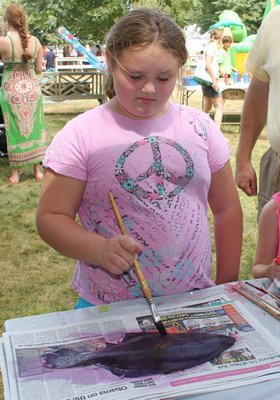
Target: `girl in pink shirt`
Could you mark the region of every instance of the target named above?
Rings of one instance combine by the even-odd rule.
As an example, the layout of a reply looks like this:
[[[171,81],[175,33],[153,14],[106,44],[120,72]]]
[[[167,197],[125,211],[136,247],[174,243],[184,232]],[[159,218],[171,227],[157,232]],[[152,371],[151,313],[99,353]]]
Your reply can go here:
[[[85,305],[93,305],[125,300],[143,296],[140,285],[132,267],[134,257],[138,258],[153,296],[158,296],[188,291],[238,279],[242,234],[242,222],[241,209],[231,169],[229,146],[215,123],[203,112],[173,103],[170,98],[177,81],[180,69],[186,62],[187,54],[184,35],[172,19],[160,10],[137,9],[122,17],[108,33],[105,54],[108,70],[106,81],[106,92],[110,101],[73,119],[58,133],[49,147],[44,162],[45,171],[37,216],[37,225],[40,236],[55,249],[64,255],[78,260],[72,286],[78,293]],[[215,277],[212,281],[212,250],[210,230],[208,219],[208,203],[213,213],[217,257]],[[121,234],[109,200],[110,190],[114,197],[126,228],[127,236]]]

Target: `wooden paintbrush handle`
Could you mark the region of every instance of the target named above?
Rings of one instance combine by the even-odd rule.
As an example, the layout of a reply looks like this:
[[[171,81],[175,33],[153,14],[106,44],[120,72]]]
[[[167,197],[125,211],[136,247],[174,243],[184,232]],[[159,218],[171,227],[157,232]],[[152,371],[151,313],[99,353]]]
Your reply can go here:
[[[141,268],[137,260],[134,260],[134,261],[133,265],[142,289],[146,299],[149,300],[153,297],[152,296]],[[118,224],[122,234],[126,236],[126,231],[121,217],[119,211],[112,194],[113,193],[109,192],[109,198]]]
[[[146,280],[143,273],[139,263],[135,258],[133,264],[134,269],[139,281],[141,288],[150,308],[153,320],[158,331],[162,335],[166,335],[167,332],[162,322],[158,313]],[[120,229],[123,235],[126,235],[126,231],[120,215],[118,209],[111,192],[109,192],[109,197],[116,219]]]
[[[117,222],[122,234],[125,235],[126,235],[126,232],[125,227],[123,223],[118,209],[112,194],[113,193],[109,192],[109,197]]]
[[[245,284],[250,286],[260,291],[265,294],[269,295],[269,297],[270,297],[278,304],[276,305],[280,305],[280,298],[276,296],[271,293],[266,289],[262,287],[257,286],[251,283],[246,281]]]
[[[141,286],[141,287],[146,299],[149,300],[153,297],[152,296],[146,280],[143,273],[141,268],[137,260],[134,260],[134,264],[133,262],[134,268],[136,273]]]
[[[246,298],[273,316],[279,320],[280,320],[280,312],[271,308],[272,306],[271,307],[267,305],[260,300],[257,299],[246,292],[236,287],[233,287],[233,289]]]

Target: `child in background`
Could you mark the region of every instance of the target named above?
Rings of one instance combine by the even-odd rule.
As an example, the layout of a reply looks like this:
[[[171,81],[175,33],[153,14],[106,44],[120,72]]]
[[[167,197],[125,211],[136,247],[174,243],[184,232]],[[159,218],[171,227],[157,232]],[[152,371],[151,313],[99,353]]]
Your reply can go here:
[[[78,261],[72,285],[80,297],[77,307],[81,307],[143,297],[139,282],[131,266],[135,257],[139,260],[153,296],[169,295],[212,286],[212,254],[210,228],[207,217],[208,201],[214,217],[217,261],[215,282],[218,284],[238,279],[242,237],[242,218],[240,204],[230,165],[230,152],[228,144],[214,122],[203,112],[170,101],[181,68],[186,62],[187,54],[184,35],[172,19],[160,10],[136,9],[123,17],[114,25],[108,34],[106,44],[106,62],[109,70],[106,79],[106,91],[109,101],[73,119],[58,133],[49,147],[44,162],[45,171],[37,214],[37,225],[39,233],[44,240],[59,252]],[[127,235],[122,237],[109,200],[110,190],[115,199],[127,231]],[[81,225],[76,220],[76,213],[80,217]]]
[[[223,107],[224,103],[221,92],[219,89],[219,56],[220,46],[222,34],[222,30],[216,29],[216,28],[211,30],[210,35],[210,40],[205,49],[204,54],[206,69],[212,79],[213,84],[210,86],[201,85],[202,90],[204,98],[204,106],[203,111],[208,114],[214,105],[215,110],[214,117],[214,121],[220,129],[223,115]]]
[[[232,69],[231,60],[230,49],[232,42],[232,37],[230,36],[223,36],[222,41],[222,47],[219,52],[219,66],[220,76],[228,78],[231,77]]]

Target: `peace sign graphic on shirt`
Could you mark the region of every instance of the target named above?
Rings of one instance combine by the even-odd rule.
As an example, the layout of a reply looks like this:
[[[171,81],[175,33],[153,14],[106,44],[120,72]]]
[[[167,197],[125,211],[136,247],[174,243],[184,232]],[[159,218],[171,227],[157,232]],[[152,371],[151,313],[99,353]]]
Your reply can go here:
[[[128,192],[135,195],[139,199],[143,198],[156,201],[162,199],[170,199],[174,197],[183,190],[186,185],[190,182],[194,175],[194,164],[188,152],[178,143],[165,137],[157,136],[150,136],[135,143],[126,149],[117,161],[116,166],[115,174],[122,188]],[[143,158],[148,160],[151,153],[152,161],[144,171],[137,176],[133,176],[133,172],[138,170],[139,166],[139,155],[135,154],[140,151],[141,161],[141,166]],[[183,168],[178,168],[183,162]]]

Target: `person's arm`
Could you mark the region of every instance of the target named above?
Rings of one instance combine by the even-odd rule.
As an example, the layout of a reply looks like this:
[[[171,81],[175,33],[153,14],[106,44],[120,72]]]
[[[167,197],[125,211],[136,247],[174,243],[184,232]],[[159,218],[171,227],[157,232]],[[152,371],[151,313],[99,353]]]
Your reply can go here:
[[[42,71],[45,71],[47,63],[47,62],[46,58],[43,58],[42,61]]]
[[[220,77],[224,77],[225,74],[223,69],[220,65],[219,68],[219,73]]]
[[[10,42],[9,44],[6,36],[8,35],[6,35],[1,37],[0,38],[0,58],[1,60],[9,58],[8,57],[9,50],[10,46]]]
[[[3,48],[3,39],[5,38],[1,37],[0,38],[0,60],[4,59],[3,58],[2,54]]]
[[[212,85],[213,89],[217,91],[218,91],[218,79],[215,75],[213,69],[212,64],[214,56],[210,55],[206,55],[208,54],[206,52],[205,59],[205,63],[207,72],[208,72],[212,79],[213,84]]]
[[[265,83],[260,81],[254,76],[251,81],[245,97],[243,109],[241,118],[241,122],[239,142],[236,155],[236,170],[235,177],[236,183],[248,196],[257,195],[257,181],[256,174],[251,161],[252,152],[256,142],[266,123],[268,103],[269,83]]]
[[[43,65],[43,50],[40,42],[36,37],[35,39],[37,42],[37,51],[35,61],[35,70],[36,74],[38,74],[42,73]]]
[[[266,277],[272,279],[276,278],[276,279],[280,280],[280,266],[276,264],[273,260],[277,256],[278,242],[278,224],[275,205],[274,200],[270,200],[265,206],[260,216],[258,230],[258,238],[256,250],[256,254],[254,262],[252,271],[254,278],[261,278]]]
[[[76,222],[76,214],[80,205],[85,185],[84,181],[57,174],[53,170],[47,169],[44,175],[38,209],[36,219],[38,232],[42,239],[52,247],[63,255],[78,260],[82,260],[87,263],[98,265],[112,273],[118,275],[129,269],[136,255],[141,251],[141,247],[129,236],[116,235],[111,238],[106,238],[89,231]]]
[[[240,265],[240,260],[242,244],[242,211],[230,164],[228,161],[224,167],[212,175],[211,184],[208,197],[209,204],[213,214],[214,220],[214,231],[216,247],[216,284],[220,284],[238,280]]]
[[[223,68],[225,64],[225,52],[222,48],[219,52],[219,59],[218,63],[219,69],[219,73],[220,77],[224,77],[225,73]]]
[[[8,31],[6,23],[5,23],[2,28],[2,36],[5,37],[7,36]]]

